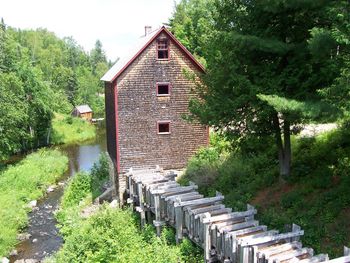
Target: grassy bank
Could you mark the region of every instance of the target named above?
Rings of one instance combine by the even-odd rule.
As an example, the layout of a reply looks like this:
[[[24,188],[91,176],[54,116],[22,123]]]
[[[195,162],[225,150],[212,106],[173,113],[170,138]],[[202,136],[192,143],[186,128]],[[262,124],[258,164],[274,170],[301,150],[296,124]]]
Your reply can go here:
[[[186,174],[182,179],[182,183],[187,183],[190,179],[200,185],[200,191],[206,194],[215,194],[215,190],[221,191],[225,196],[225,203],[234,209],[241,210],[245,208],[246,203],[251,203],[258,208],[258,219],[272,229],[278,229],[284,231],[285,225],[293,223],[300,224],[306,233],[302,239],[305,246],[313,247],[317,253],[328,253],[332,256],[342,256],[344,245],[350,245],[350,144],[350,134],[349,125],[345,123],[340,129],[320,135],[314,138],[293,138],[293,164],[291,177],[286,182],[280,181],[278,174],[278,164],[275,153],[274,142],[269,139],[251,141],[244,145],[236,146],[228,150],[216,142],[210,148],[201,150],[189,163]]]
[[[0,173],[0,256],[6,256],[17,242],[16,237],[18,233],[28,222],[27,212],[31,210],[26,205],[32,200],[36,200],[42,197],[46,191],[47,187],[51,184],[55,183],[63,174],[66,170],[68,161],[67,157],[57,150],[52,150],[42,149],[35,153],[31,154],[14,166],[10,166]]]
[[[60,251],[53,257],[48,260],[50,262],[123,262],[127,263],[138,262],[200,262],[202,258],[201,253],[198,248],[194,247],[190,241],[186,240],[179,246],[175,246],[175,236],[172,230],[168,229],[164,230],[161,238],[156,237],[153,227],[147,226],[145,230],[140,231],[139,220],[132,211],[112,208],[107,205],[97,207],[91,206],[92,197],[99,192],[94,189],[100,189],[101,183],[103,179],[108,177],[106,167],[102,165],[99,167],[95,167],[91,174],[83,173],[79,173],[72,178],[65,190],[57,217],[60,224],[60,231],[63,235],[64,240],[64,244]],[[86,216],[88,210],[92,215]]]
[[[81,142],[89,140],[94,139],[96,135],[96,128],[91,124],[81,119],[66,115],[58,114],[56,113],[54,118],[52,121],[52,125],[53,129],[51,143],[54,144],[69,144]]]

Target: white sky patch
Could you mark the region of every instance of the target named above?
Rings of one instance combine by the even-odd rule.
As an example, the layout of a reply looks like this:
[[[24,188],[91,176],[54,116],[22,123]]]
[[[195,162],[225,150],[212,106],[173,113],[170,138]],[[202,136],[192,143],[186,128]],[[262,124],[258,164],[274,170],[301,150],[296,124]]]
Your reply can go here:
[[[175,2],[179,2],[179,0],[0,0],[0,17],[4,18],[5,23],[10,26],[25,29],[45,28],[55,33],[58,37],[72,36],[86,51],[90,51],[94,46],[97,39],[101,41],[108,58],[114,61],[117,57],[122,56],[137,39],[144,34],[144,26],[149,25],[153,28],[158,28],[168,21],[174,10]]]

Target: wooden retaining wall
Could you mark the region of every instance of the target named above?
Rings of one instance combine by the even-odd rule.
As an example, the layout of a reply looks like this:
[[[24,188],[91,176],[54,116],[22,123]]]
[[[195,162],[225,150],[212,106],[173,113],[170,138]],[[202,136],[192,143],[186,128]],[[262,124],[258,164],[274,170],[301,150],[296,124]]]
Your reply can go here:
[[[304,233],[298,225],[293,224],[289,232],[281,233],[276,230],[268,230],[267,226],[261,225],[253,218],[257,212],[254,207],[247,205],[246,211],[233,211],[222,204],[224,197],[218,191],[215,197],[205,197],[197,192],[198,186],[194,184],[187,186],[180,186],[175,180],[176,174],[172,172],[163,172],[158,169],[152,170],[131,170],[126,175],[126,193],[128,197],[127,201],[140,215],[142,227],[147,223],[153,224],[156,228],[159,236],[163,225],[168,225],[176,228],[176,241],[180,243],[185,235],[204,250],[204,262],[245,263],[273,263],[277,262],[308,263],[322,262],[335,263],[350,263],[350,250],[345,247],[344,256],[330,261],[327,254],[314,255],[313,248],[304,248],[299,240]]]

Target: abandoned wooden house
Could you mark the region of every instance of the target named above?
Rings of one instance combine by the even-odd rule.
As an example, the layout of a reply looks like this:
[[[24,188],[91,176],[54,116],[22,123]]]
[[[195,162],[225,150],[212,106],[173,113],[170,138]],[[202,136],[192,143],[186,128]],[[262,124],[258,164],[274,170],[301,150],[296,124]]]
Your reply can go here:
[[[108,152],[118,173],[124,173],[130,168],[147,168],[159,165],[165,169],[184,168],[189,158],[201,147],[208,144],[208,128],[199,124],[191,124],[183,120],[183,114],[188,113],[188,104],[191,96],[190,91],[195,85],[183,74],[184,70],[199,76],[204,73],[203,67],[193,56],[174,36],[171,32],[164,27],[152,32],[149,27],[145,27],[146,34],[130,54],[118,60],[116,64],[100,79],[105,82],[106,122]]]
[[[85,120],[90,121],[92,120],[92,116],[93,112],[91,108],[87,105],[79,105],[74,108],[72,112],[72,116],[79,117]]]

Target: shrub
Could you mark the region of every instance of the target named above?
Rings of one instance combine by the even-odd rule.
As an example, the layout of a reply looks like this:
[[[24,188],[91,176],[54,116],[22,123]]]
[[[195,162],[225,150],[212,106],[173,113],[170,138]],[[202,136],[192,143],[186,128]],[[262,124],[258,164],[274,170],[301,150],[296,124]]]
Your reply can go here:
[[[292,136],[293,150],[292,174],[286,182],[279,181],[277,153],[275,147],[268,138],[250,138],[241,142],[234,142],[232,149],[236,149],[223,157],[219,150],[215,148],[204,149],[189,162],[186,173],[186,179],[201,183],[200,192],[214,194],[217,189],[225,195],[225,204],[235,210],[242,210],[246,208],[246,204],[251,202],[260,207],[257,217],[261,223],[284,232],[286,226],[292,223],[298,224],[306,231],[302,240],[304,245],[315,249],[316,253],[327,252],[332,257],[341,255],[340,247],[349,242],[350,238],[350,224],[344,224],[349,218],[350,196],[348,192],[350,185],[350,160],[350,135],[349,122],[344,122],[339,129],[325,133],[313,138],[300,138],[296,136]],[[200,178],[204,174],[209,173],[213,179],[209,180]],[[208,158],[212,152],[216,153],[215,158]]]
[[[100,195],[103,191],[103,187],[105,183],[109,180],[109,167],[108,158],[106,153],[101,153],[99,159],[99,161],[95,163],[94,164],[91,170],[91,174],[92,180],[91,185],[92,183],[92,198],[94,199]]]
[[[87,194],[91,192],[91,175],[85,172],[80,172],[71,177],[70,179],[64,194],[61,201],[61,208],[65,208],[74,206],[79,204],[80,201],[87,196]]]
[[[68,158],[59,151],[55,150],[42,149],[32,154],[28,155],[25,159],[1,172],[0,177],[0,228],[0,255],[6,255],[17,242],[16,237],[17,233],[21,228],[25,227],[28,221],[27,216],[28,209],[27,205],[29,201],[41,198],[49,185],[55,183],[64,173],[67,170]]]
[[[180,250],[182,257],[182,262],[191,263],[203,262],[203,251],[198,247],[193,244],[192,241],[186,238],[185,238],[180,245]]]
[[[79,225],[71,235],[65,237],[65,242],[62,248],[55,257],[55,262],[154,262],[199,262],[193,261],[189,257],[198,257],[192,243],[186,240],[180,247],[173,244],[168,244],[164,234],[169,236],[169,232],[165,231],[160,239],[156,237],[154,231],[149,231],[150,228],[146,228],[147,235],[140,232],[138,223],[130,210],[111,209],[104,205],[98,212],[85,220],[81,220]],[[146,241],[145,236],[148,236]]]
[[[73,125],[73,117],[71,116],[67,116],[65,119],[65,121],[66,123],[71,125],[72,123]]]
[[[207,148],[203,148],[199,150],[197,154],[189,160],[189,162],[184,175],[179,182],[183,184],[187,184],[190,180],[196,183],[203,191],[207,185],[211,185],[216,179],[218,175],[218,167],[222,162],[219,151],[213,147],[209,147]]]
[[[52,121],[52,128],[53,128],[51,140],[51,144],[69,144],[81,142],[94,139],[96,136],[96,128],[91,124],[79,118],[74,117],[55,113],[55,117]]]
[[[99,161],[94,164],[90,173],[84,172],[79,172],[70,178],[63,195],[61,199],[60,208],[56,214],[59,224],[61,234],[66,235],[70,235],[78,225],[78,220],[76,219],[80,217],[80,210],[87,205],[92,203],[92,201],[102,193],[102,186],[108,179],[108,163],[106,154],[102,153],[100,156]]]
[[[300,191],[293,191],[286,193],[282,195],[281,200],[281,204],[283,208],[290,208],[294,206],[297,206],[300,201],[302,200],[302,196],[303,196]]]
[[[190,159],[183,177],[179,182],[183,184],[193,181],[199,186],[199,191],[206,195],[214,195],[217,189],[225,195],[225,203],[230,206],[236,209],[244,209],[246,205],[258,190],[271,185],[278,179],[277,162],[271,155],[274,153],[272,149],[258,154],[254,152],[247,154],[237,148],[229,154],[227,141],[223,141],[221,137],[211,133],[211,142],[214,142],[210,147],[200,149],[196,155]],[[245,143],[245,149],[252,148],[252,141]]]
[[[87,218],[81,217],[81,210],[91,204],[91,178],[96,177],[102,180],[106,177],[107,166],[106,157],[102,155],[100,159],[100,164],[94,166],[91,175],[84,173],[79,173],[71,179],[64,193],[60,209],[57,214],[57,218],[60,224],[60,231],[63,235],[64,240],[64,244],[61,250],[49,261],[58,262],[146,262],[200,262],[196,260],[201,258],[202,251],[194,246],[191,242],[186,240],[179,247],[175,243],[175,236],[172,229],[164,228],[160,238],[155,235],[154,227],[147,225],[144,230],[140,231],[139,218],[133,214],[132,210],[112,209],[105,205],[99,208],[94,214]]]

